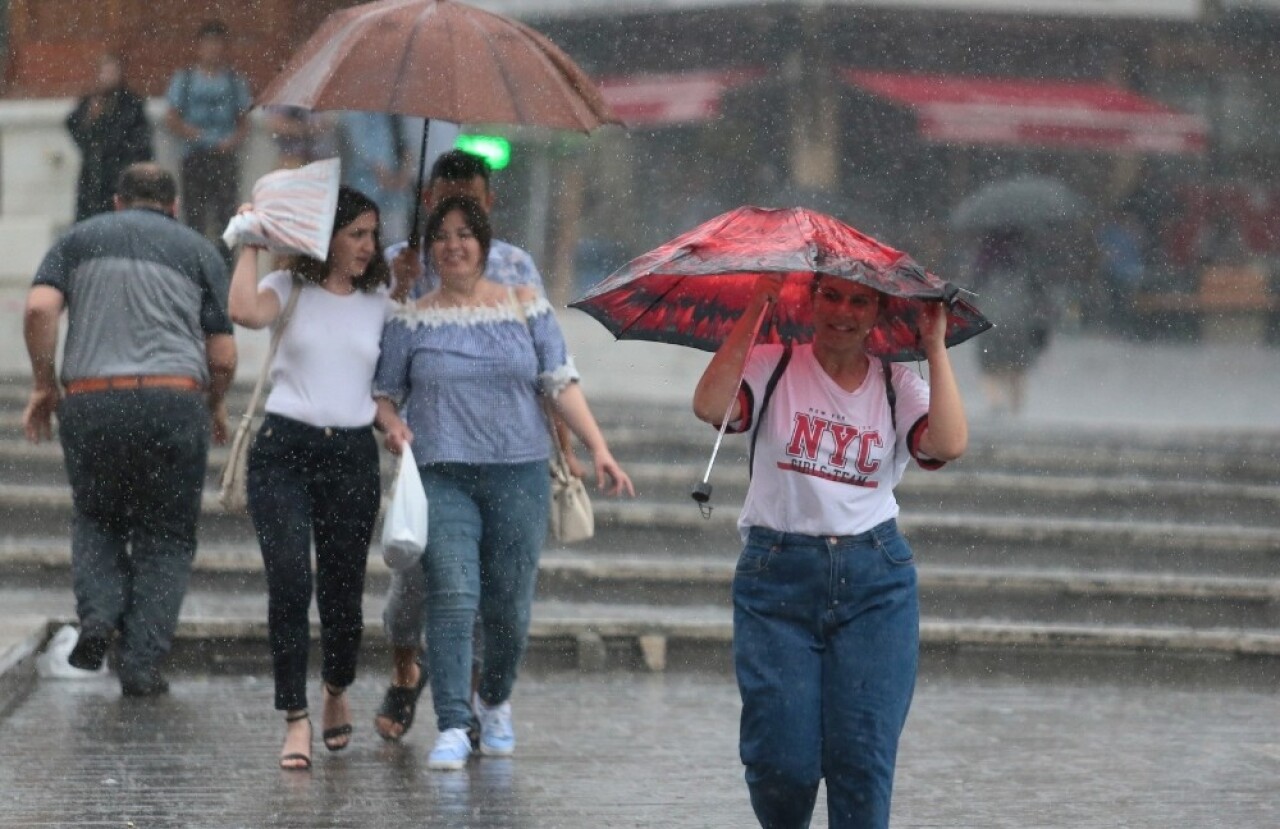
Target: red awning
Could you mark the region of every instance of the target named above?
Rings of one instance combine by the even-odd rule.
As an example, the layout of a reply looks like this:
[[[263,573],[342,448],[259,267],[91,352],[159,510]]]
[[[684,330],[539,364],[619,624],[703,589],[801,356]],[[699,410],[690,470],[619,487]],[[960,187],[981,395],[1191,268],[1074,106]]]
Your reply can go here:
[[[725,92],[763,76],[763,69],[740,68],[720,71],[699,71],[683,73],[659,73],[606,77],[598,81],[598,86],[615,114],[628,126],[649,126],[710,120],[719,116],[721,98]]]
[[[920,135],[927,141],[944,144],[1058,147],[1113,151],[1119,150],[1181,154],[1203,153],[1207,146],[1208,125],[1202,117],[1180,112],[1155,101],[1109,83],[1057,81],[885,73],[846,69],[841,71],[846,82],[913,109],[917,113]]]

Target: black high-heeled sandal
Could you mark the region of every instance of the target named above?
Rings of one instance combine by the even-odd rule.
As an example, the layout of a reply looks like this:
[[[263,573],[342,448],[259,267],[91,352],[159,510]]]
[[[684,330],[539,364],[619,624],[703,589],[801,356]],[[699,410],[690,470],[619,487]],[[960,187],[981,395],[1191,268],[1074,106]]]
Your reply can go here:
[[[349,722],[341,725],[326,729],[322,733],[322,740],[326,748],[332,753],[346,749],[350,743],[350,736],[353,732],[353,725]],[[326,681],[323,685],[324,692],[334,699],[340,697],[347,691],[345,687],[336,690]],[[347,740],[339,744],[333,742],[345,737]]]
[[[294,752],[280,756],[280,768],[287,771],[310,771],[312,766],[311,755],[298,752]],[[308,720],[308,745],[310,745],[311,737],[311,726],[308,711],[286,716],[285,721],[289,724],[302,720]],[[301,761],[298,765],[286,765],[286,763]]]

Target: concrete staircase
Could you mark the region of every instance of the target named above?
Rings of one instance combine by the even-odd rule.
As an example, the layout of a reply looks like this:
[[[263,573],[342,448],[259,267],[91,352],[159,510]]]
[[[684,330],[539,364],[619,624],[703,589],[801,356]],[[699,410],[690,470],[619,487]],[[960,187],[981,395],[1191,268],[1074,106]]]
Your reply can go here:
[[[903,525],[919,561],[926,660],[977,654],[994,666],[1021,661],[1082,665],[1113,656],[1186,670],[1280,675],[1280,432],[1223,434],[1060,431],[1012,427],[976,429],[968,456],[937,474],[911,468],[899,490]],[[594,407],[617,456],[634,478],[640,495],[635,501],[595,500],[599,534],[588,544],[545,548],[535,617],[534,652],[555,663],[658,668],[688,664],[727,664],[731,627],[729,590],[739,545],[734,524],[745,488],[745,440],[729,438],[714,476],[716,509],[704,520],[687,492],[701,475],[714,434],[682,408],[596,403]],[[19,428],[25,381],[0,381],[0,574],[23,611],[70,607],[68,527],[70,500],[58,445],[26,445]],[[213,497],[225,450],[213,450],[195,577],[184,613],[184,638],[206,658],[231,659],[239,642],[265,638],[265,598],[257,549],[247,517],[223,514]],[[374,545],[367,599],[370,646],[377,647],[380,597],[388,577]]]

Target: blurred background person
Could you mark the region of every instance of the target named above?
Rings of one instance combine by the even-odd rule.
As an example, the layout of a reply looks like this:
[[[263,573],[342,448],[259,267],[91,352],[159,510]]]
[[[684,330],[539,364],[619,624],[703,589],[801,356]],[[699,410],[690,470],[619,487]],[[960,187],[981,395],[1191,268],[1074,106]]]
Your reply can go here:
[[[230,64],[228,56],[229,31],[225,24],[217,20],[204,23],[197,32],[197,63],[175,72],[166,94],[168,105],[165,123],[170,132],[182,140],[181,160],[181,205],[186,223],[201,234],[217,240],[237,208],[240,170],[239,150],[248,136],[247,114],[253,103],[248,83]]]
[[[274,106],[265,108],[267,124],[278,150],[277,168],[294,169],[318,160],[334,157],[338,152],[334,131],[333,117],[325,113],[315,112],[300,107],[284,106]]]
[[[126,86],[121,59],[113,54],[105,54],[99,59],[97,76],[92,91],[81,98],[66,120],[66,128],[81,153],[82,161],[77,188],[75,220],[79,221],[97,214],[111,211],[117,183],[121,172],[132,163],[153,159],[152,128],[147,118],[143,99]]]
[[[403,148],[410,143],[403,120],[396,115],[378,112],[344,111],[338,114],[339,140],[342,157],[342,180],[344,184],[364,192],[378,204],[382,217],[382,237],[389,239],[403,239],[408,235],[411,173]]]
[[[979,360],[989,411],[993,415],[1020,414],[1025,402],[1026,374],[1049,342],[1052,303],[1050,292],[1034,267],[1030,240],[1024,230],[1010,227],[990,229],[981,237],[969,281],[978,295],[983,312],[995,325],[980,341]]]
[[[1123,207],[1116,210],[1098,229],[1095,236],[1100,274],[1106,297],[1107,323],[1112,332],[1122,335],[1132,330],[1134,299],[1146,276],[1147,242],[1142,224],[1132,211]]]

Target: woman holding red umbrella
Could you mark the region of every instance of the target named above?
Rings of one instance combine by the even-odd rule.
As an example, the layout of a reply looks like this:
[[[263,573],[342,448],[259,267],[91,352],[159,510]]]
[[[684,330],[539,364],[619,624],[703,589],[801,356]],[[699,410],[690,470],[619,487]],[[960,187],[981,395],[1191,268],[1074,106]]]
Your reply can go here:
[[[750,304],[708,366],[695,391],[694,411],[701,420],[719,425],[727,410],[732,431],[752,433],[752,478],[739,523],[745,544],[734,578],[734,659],[743,706],[739,747],[754,810],[764,827],[808,827],[820,780],[826,779],[830,827],[886,827],[888,823],[897,747],[914,689],[919,645],[919,614],[913,553],[895,525],[898,508],[893,492],[910,458],[929,470],[961,456],[967,446],[967,421],[945,345],[947,313],[943,302],[927,302],[918,317],[919,342],[931,370],[928,384],[907,367],[870,357],[866,342],[891,302],[885,294],[847,278],[815,274],[810,290],[813,343],[793,346],[753,345],[757,321],[783,288],[782,275],[760,275]]]

